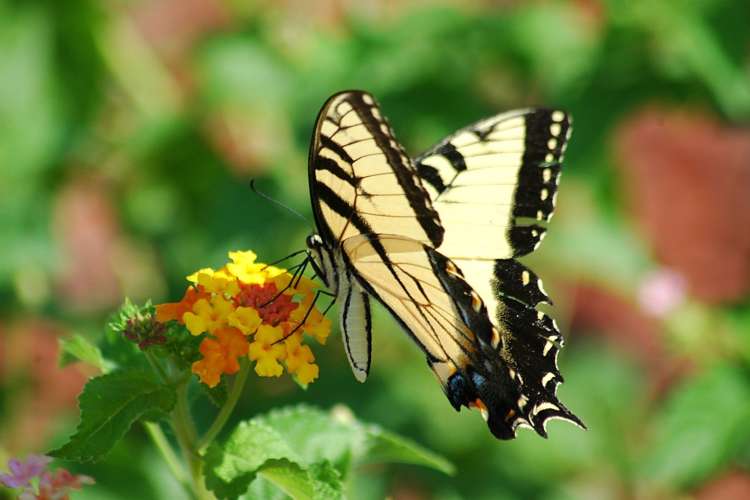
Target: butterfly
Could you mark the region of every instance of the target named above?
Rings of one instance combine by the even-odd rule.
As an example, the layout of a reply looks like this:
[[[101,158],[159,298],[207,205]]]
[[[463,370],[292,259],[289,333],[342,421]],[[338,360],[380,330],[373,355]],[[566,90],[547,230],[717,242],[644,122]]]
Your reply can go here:
[[[346,353],[356,380],[365,381],[371,365],[371,297],[382,304],[422,350],[453,408],[479,408],[492,433],[499,439],[514,439],[518,428],[527,425],[546,438],[546,423],[553,418],[565,419],[585,429],[584,423],[558,400],[555,389],[564,380],[557,367],[557,355],[564,341],[553,319],[536,307],[541,303],[551,303],[538,277],[516,259],[538,248],[553,213],[564,150],[571,131],[571,119],[563,110],[528,109],[499,114],[459,130],[413,160],[406,154],[372,94],[361,91],[343,91],[330,97],[317,116],[309,153],[309,188],[317,232],[306,239],[311,265],[340,305],[340,325]]]

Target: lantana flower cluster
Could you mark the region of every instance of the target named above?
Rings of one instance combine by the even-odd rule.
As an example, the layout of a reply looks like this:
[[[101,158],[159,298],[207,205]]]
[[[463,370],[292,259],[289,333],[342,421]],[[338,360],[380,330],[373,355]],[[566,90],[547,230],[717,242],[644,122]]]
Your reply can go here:
[[[191,284],[180,302],[156,305],[156,320],[161,323],[176,321],[184,325],[191,335],[204,337],[199,348],[202,358],[192,364],[192,371],[199,376],[202,383],[214,388],[220,381],[221,375],[237,373],[240,368],[239,359],[244,356],[255,362],[255,373],[265,377],[280,377],[285,369],[303,386],[318,378],[319,372],[312,349],[304,343],[307,334],[321,344],[326,343],[331,327],[330,321],[313,305],[316,284],[303,276],[295,277],[284,269],[256,262],[257,255],[250,251],[229,252],[230,262],[220,269],[204,268],[187,277]]]

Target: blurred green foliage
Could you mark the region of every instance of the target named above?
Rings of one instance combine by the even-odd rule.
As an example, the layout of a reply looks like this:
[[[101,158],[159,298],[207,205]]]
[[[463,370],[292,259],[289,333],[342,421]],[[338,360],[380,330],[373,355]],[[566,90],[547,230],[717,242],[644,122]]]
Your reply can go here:
[[[22,2],[0,1],[0,329],[5,367],[25,364],[24,351],[13,348],[43,320],[57,335],[99,339],[108,313],[127,295],[137,300],[177,301],[190,271],[222,262],[227,249],[253,249],[267,262],[301,248],[312,227],[250,192],[247,180],[257,177],[259,189],[309,216],[306,161],[311,128],[318,109],[331,93],[346,88],[363,88],[376,95],[404,145],[414,155],[457,128],[498,111],[529,105],[560,106],[573,113],[575,129],[566,157],[558,211],[545,244],[531,260],[558,305],[553,311],[569,341],[559,360],[567,382],[560,388],[561,399],[589,425],[587,433],[563,424],[552,424],[548,441],[523,431],[515,442],[495,442],[478,415],[452,411],[419,352],[381,310],[375,316],[374,370],[365,386],[354,382],[337,339],[317,351],[322,377],[305,392],[285,380],[252,380],[236,417],[244,419],[287,403],[308,402],[325,408],[344,403],[364,419],[405,435],[445,456],[458,467],[455,477],[407,466],[368,469],[355,486],[356,498],[578,498],[669,497],[709,491],[732,471],[739,471],[750,496],[750,406],[750,298],[713,302],[693,293],[665,318],[647,319],[649,338],[633,334],[639,324],[615,320],[638,310],[637,296],[647,274],[663,265],[638,223],[640,215],[629,202],[617,143],[622,124],[644,107],[658,107],[708,115],[728,129],[742,130],[750,118],[750,8],[744,0],[660,1],[593,0],[525,2],[457,2],[438,6],[407,2],[195,1],[128,2],[84,0]],[[139,429],[134,429],[104,463],[79,468],[98,480],[81,498],[179,498],[179,490]],[[34,377],[17,367],[0,375],[0,442],[23,427],[28,407],[20,404]],[[34,446],[51,449],[73,430],[75,407],[54,407]],[[600,322],[581,322],[580,282],[617,299]],[[0,446],[0,457],[33,451],[11,440]],[[208,424],[215,407],[196,408]],[[658,368],[677,363],[683,368],[665,375]],[[727,242],[726,253],[740,251]]]

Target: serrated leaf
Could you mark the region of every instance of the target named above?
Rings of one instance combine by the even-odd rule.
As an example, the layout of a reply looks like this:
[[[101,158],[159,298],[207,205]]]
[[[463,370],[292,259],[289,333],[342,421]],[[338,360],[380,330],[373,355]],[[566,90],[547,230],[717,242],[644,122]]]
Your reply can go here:
[[[260,476],[257,476],[255,480],[251,484],[249,490],[239,498],[243,500],[288,500],[289,496],[276,485]]]
[[[247,492],[250,485],[257,477],[263,477],[296,498],[327,498],[341,494],[341,483],[354,463],[381,463],[389,461],[423,465],[450,473],[454,468],[445,460],[406,439],[385,431],[374,425],[362,425],[347,411],[326,412],[306,406],[298,406],[274,411],[240,424],[223,447],[215,443],[210,447],[206,457],[207,486],[221,498],[234,498]]]
[[[402,463],[426,466],[450,475],[454,474],[455,468],[449,461],[406,438],[384,430],[374,425],[368,425],[366,429],[367,441],[365,455],[359,459],[359,463]]]
[[[348,468],[353,454],[358,454],[364,445],[364,433],[355,420],[349,422],[336,418],[329,412],[303,405],[279,409],[270,412],[263,418],[267,425],[271,426],[291,444],[301,460],[311,463],[324,459],[332,463],[337,469],[342,470]]]
[[[303,468],[296,464],[285,460],[268,461],[259,471],[258,475],[275,485],[285,493],[293,498],[308,498],[325,500],[343,498],[342,484],[339,473],[330,462],[325,461],[313,464],[308,467]]]
[[[58,363],[60,367],[64,367],[72,363],[79,362],[84,362],[97,368],[104,371],[104,362],[100,350],[86,338],[79,334],[76,334],[71,337],[59,339],[60,354]]]
[[[299,461],[299,456],[279,433],[265,422],[263,418],[243,422],[239,424],[223,447],[215,443],[209,448],[205,457],[206,461],[206,485],[220,498],[235,498],[246,492],[250,483],[254,480],[259,468],[269,460],[278,459],[286,459],[295,463]]]
[[[176,397],[174,389],[157,382],[148,374],[137,371],[120,371],[94,378],[87,383],[79,398],[81,420],[76,432],[65,445],[51,452],[51,456],[80,462],[101,460],[137,420],[145,416],[153,417],[170,411],[174,405]]]
[[[750,385],[746,376],[734,367],[720,366],[691,380],[675,392],[655,423],[653,432],[657,439],[642,463],[644,476],[657,483],[673,485],[689,486],[708,476],[750,444],[750,431],[746,424],[750,417]]]

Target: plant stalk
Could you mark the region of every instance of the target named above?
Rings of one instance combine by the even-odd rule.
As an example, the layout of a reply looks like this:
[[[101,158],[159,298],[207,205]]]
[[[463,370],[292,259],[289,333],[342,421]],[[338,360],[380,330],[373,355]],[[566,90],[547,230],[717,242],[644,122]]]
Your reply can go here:
[[[220,410],[212,424],[198,443],[198,453],[202,455],[207,448],[221,431],[231,415],[243,391],[250,369],[247,359],[240,359],[240,370],[236,376],[229,394],[226,401]]]
[[[206,489],[204,481],[202,466],[202,461],[197,451],[196,444],[196,431],[189,410],[187,395],[187,383],[183,383],[177,386],[177,401],[174,409],[172,413],[172,425],[190,474],[193,496],[198,500],[212,500],[215,498],[211,492]]]

